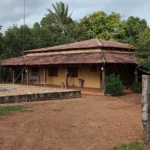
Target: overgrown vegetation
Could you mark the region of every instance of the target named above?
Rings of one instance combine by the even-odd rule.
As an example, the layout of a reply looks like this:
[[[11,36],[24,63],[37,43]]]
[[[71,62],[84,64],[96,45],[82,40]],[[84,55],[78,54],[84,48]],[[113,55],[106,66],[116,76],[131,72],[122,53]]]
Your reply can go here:
[[[137,49],[135,55],[137,58],[139,62],[139,65],[140,69],[147,73],[150,73],[150,29],[148,29],[150,28],[146,29],[142,32],[140,33],[138,37],[138,41],[136,45]]]
[[[105,84],[106,82],[105,93],[108,94],[109,94],[113,96],[117,96],[121,95],[123,90],[123,86],[122,81],[121,81],[119,76],[115,76],[115,74],[111,74],[108,76],[106,76],[106,80]]]
[[[9,114],[13,112],[22,112],[26,111],[26,107],[21,105],[17,105],[13,106],[0,106],[0,117],[2,115]]]
[[[141,93],[142,91],[142,83],[140,82],[136,82],[132,84],[131,89],[133,91],[137,93]]]
[[[136,142],[133,142],[129,144],[121,144],[112,148],[108,149],[111,150],[150,150],[150,146],[146,143],[140,142],[134,141]]]

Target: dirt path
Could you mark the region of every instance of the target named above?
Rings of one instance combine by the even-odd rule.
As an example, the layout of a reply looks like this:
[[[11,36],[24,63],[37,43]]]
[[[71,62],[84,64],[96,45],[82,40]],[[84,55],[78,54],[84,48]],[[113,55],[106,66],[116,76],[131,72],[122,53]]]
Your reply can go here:
[[[137,94],[129,94],[127,95],[116,98],[108,96],[105,97],[101,96],[95,96],[83,95],[82,98],[66,100],[57,100],[51,101],[39,102],[21,103],[28,107],[32,111],[21,113],[17,113],[10,115],[5,116],[0,118],[0,150],[104,150],[117,144],[121,142],[130,142],[136,140],[142,140],[143,133],[142,132],[141,113],[140,111],[141,95]]]

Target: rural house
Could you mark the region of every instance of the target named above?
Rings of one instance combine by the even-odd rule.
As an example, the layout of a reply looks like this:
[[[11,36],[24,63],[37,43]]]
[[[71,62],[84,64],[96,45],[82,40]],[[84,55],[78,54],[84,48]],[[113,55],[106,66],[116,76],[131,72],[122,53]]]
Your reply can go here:
[[[114,73],[117,75],[119,75],[124,85],[128,85],[138,81],[137,68],[137,61],[131,53],[135,50],[133,46],[126,44],[122,43],[103,40],[95,39],[92,39],[84,41],[78,42],[62,45],[50,47],[36,49],[24,51],[24,55],[19,57],[3,60],[2,65],[4,67],[8,67],[12,68],[12,80],[14,84],[15,80],[15,68],[20,67],[25,68],[24,74],[24,79],[27,84],[33,84],[54,85],[58,85],[68,87],[68,86],[93,88],[97,88],[104,89],[105,76]]]

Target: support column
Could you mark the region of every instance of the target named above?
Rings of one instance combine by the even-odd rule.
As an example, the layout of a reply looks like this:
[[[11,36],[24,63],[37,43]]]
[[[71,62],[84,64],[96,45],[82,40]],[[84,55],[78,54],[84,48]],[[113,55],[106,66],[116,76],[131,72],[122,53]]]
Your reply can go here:
[[[143,133],[144,137],[143,136],[144,140],[144,141],[149,142],[150,142],[150,76],[148,75],[142,75],[142,104],[141,102],[142,106],[141,109],[142,109],[141,111],[142,115],[143,131],[144,135]]]
[[[65,75],[66,79],[65,86],[66,90],[68,87],[68,68],[66,66],[65,71]]]
[[[44,65],[44,88],[46,85],[46,67]]]
[[[15,68],[12,68],[12,82],[14,85],[15,81]]]
[[[27,85],[29,85],[29,68],[27,66],[26,73],[27,81]]]
[[[24,84],[24,76],[22,72],[21,77],[21,84]]]
[[[134,71],[135,77],[135,82],[138,82],[138,69],[139,68],[135,67],[135,73]]]
[[[102,75],[102,94],[105,95],[105,66],[103,66],[101,67]]]

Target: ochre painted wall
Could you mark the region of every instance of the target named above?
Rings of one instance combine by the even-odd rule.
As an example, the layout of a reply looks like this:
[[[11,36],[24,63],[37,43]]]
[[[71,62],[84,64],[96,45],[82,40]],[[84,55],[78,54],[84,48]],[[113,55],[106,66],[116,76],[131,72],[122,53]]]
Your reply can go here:
[[[90,65],[86,66],[80,66],[79,68],[79,72],[78,77],[79,79],[83,79],[84,81],[84,87],[99,88],[100,88],[100,84],[101,86],[100,81],[100,68],[101,67],[97,66],[97,72],[91,72]]]
[[[62,82],[66,83],[65,82],[65,67],[58,67],[58,77],[50,77],[48,74],[48,67],[46,70],[46,84],[57,85],[61,85]]]
[[[74,86],[78,87],[78,79],[83,79],[84,81],[83,87],[100,88],[100,68],[101,67],[97,66],[97,72],[91,72],[90,67],[90,65],[86,65],[82,66],[78,66],[78,77],[68,77],[68,82],[69,86]],[[61,85],[62,81],[65,85],[65,67],[58,67],[58,77],[50,77],[48,74],[48,66],[46,69],[46,84],[57,85]],[[44,76],[43,78],[44,73],[42,72],[44,72],[44,68],[40,68],[40,84],[43,84],[44,82]]]

